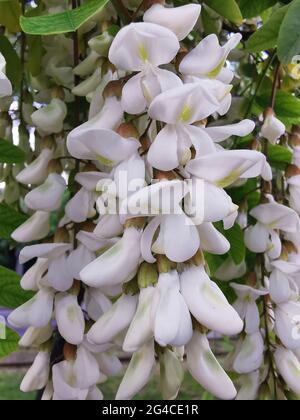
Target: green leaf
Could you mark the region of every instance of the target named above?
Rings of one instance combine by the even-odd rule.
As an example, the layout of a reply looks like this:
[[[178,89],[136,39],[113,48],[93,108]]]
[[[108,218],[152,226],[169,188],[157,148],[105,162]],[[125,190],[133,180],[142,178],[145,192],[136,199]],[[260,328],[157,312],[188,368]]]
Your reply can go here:
[[[218,24],[219,18],[217,19],[212,18],[208,12],[205,7],[202,8],[201,17],[205,35],[208,35],[214,33],[214,34],[218,34],[219,32],[219,26]]]
[[[74,32],[82,25],[102,9],[111,0],[90,0],[90,1],[75,9],[56,14],[45,15],[36,17],[29,17],[21,16],[20,20],[21,28],[25,33],[35,35],[50,35],[70,32]]]
[[[292,152],[285,147],[278,145],[271,145],[271,143],[268,147],[268,159],[271,165],[272,166],[278,169],[285,170],[287,166],[288,165],[292,163],[292,159],[293,155]]]
[[[300,99],[299,99],[291,93],[279,89],[276,96],[275,109],[276,116],[285,123],[287,121],[291,123],[295,123],[296,124],[300,122]],[[259,111],[261,112],[269,106],[270,100],[270,92],[266,92],[256,97],[255,102],[259,107]]]
[[[294,56],[300,53],[300,0],[294,0],[291,4],[283,20],[282,24],[280,28],[278,40],[278,56],[281,62],[285,64],[289,64],[292,60]]]
[[[0,266],[0,307],[11,308],[9,309],[14,309],[18,307],[26,302],[33,297],[34,294],[31,292],[23,290],[20,285],[20,276],[15,272],[4,267]]]
[[[20,213],[10,206],[4,203],[0,203],[0,238],[6,239],[10,239],[10,236],[13,231],[19,226],[27,220],[27,216],[23,214]]]
[[[216,223],[217,228],[226,238],[229,242],[231,246],[229,253],[233,260],[236,265],[240,264],[244,261],[246,254],[246,248],[244,242],[244,235],[242,230],[238,224],[235,224],[231,229],[227,230],[223,229],[222,223]]]
[[[15,32],[19,32],[20,30],[19,20],[21,13],[21,6],[19,1],[17,0],[11,0],[9,1],[1,1],[0,4],[0,24],[6,27],[8,31],[13,33]]]
[[[20,339],[19,335],[13,330],[11,328],[3,326],[3,323],[1,326],[1,319],[0,322],[0,332],[6,333],[5,334],[5,338],[3,339],[0,338],[0,358],[3,358],[18,350],[18,343]]]
[[[241,24],[243,20],[243,17],[239,7],[236,1],[234,0],[205,0],[205,3],[212,9],[216,12],[223,17],[236,24]]]
[[[5,58],[6,62],[6,74],[16,89],[18,88],[22,77],[21,70],[21,62],[19,57],[16,51],[13,47],[8,39],[4,35],[0,35],[0,51]]]
[[[0,163],[7,163],[11,164],[16,163],[20,163],[24,162],[26,157],[24,152],[18,147],[12,144],[6,140],[0,138]]]
[[[253,52],[259,52],[273,48],[277,46],[277,42],[280,28],[283,20],[289,8],[289,4],[285,6],[280,8],[273,13],[268,21],[257,31],[252,35],[246,43],[246,50]]]
[[[259,16],[264,11],[275,5],[278,1],[279,0],[239,0],[238,4],[239,4],[240,9],[244,18],[251,18]]]

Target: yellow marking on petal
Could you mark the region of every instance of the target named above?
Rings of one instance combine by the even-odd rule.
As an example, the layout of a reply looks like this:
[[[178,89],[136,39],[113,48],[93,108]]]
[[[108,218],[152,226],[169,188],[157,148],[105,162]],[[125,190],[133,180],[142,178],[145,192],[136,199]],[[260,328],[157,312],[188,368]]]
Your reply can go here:
[[[76,315],[77,313],[76,308],[72,305],[67,308],[67,316],[70,321],[73,322],[75,321],[77,316]]]
[[[114,161],[108,159],[100,155],[99,154],[96,158],[100,163],[106,166],[113,166],[114,162]]]
[[[182,122],[188,123],[190,121],[192,114],[192,108],[187,104],[185,105],[184,105],[183,109],[179,117],[179,120]]]
[[[207,364],[210,368],[213,371],[217,373],[222,373],[223,371],[216,359],[212,352],[210,351],[208,351],[204,353],[204,358]]]
[[[222,59],[216,67],[208,73],[205,75],[210,78],[214,78],[218,76],[222,69],[226,61],[226,59]]]
[[[295,375],[296,376],[300,379],[300,373],[299,369],[295,363],[291,360],[289,360],[288,363],[289,366]]]
[[[143,44],[140,44],[138,48],[140,58],[145,62],[148,62],[149,61],[149,57],[148,52]]]
[[[220,296],[220,295],[216,293],[214,289],[211,287],[209,283],[204,283],[204,284],[200,289],[200,293],[203,294],[204,297],[207,297],[207,300],[213,303],[217,306],[224,306],[225,302]]]
[[[230,185],[236,181],[240,176],[241,175],[241,171],[240,169],[236,169],[236,170],[231,172],[229,175],[218,181],[217,181],[216,185],[221,188],[224,188]]]

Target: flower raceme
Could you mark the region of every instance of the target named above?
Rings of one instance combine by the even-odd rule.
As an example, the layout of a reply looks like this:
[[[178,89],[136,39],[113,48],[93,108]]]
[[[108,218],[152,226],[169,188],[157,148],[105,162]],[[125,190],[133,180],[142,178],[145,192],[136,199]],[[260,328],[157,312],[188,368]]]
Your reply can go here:
[[[245,244],[252,253],[264,253],[265,268],[271,274],[259,288],[239,283],[248,270],[245,259],[237,264],[232,256],[226,230],[237,227],[247,209],[240,210],[230,196],[230,190],[246,183],[248,179],[271,181],[273,174],[264,154],[250,149],[228,150],[228,139],[251,135],[256,125],[249,119],[224,125],[223,118],[231,107],[233,73],[226,65],[230,52],[238,46],[242,35],[234,34],[221,46],[216,35],[210,35],[185,53],[181,50],[199,19],[201,6],[195,4],[173,7],[155,3],[144,12],[143,20],[122,27],[115,36],[105,31],[89,40],[88,56],[72,71],[83,80],[75,87],[70,77],[70,43],[65,35],[57,51],[51,40],[45,42],[47,73],[59,86],[58,91],[39,93],[46,96],[45,105],[32,113],[31,120],[42,139],[32,161],[17,173],[17,181],[31,188],[23,200],[30,217],[12,233],[12,239],[27,244],[20,253],[20,263],[37,259],[21,280],[22,289],[35,291],[34,297],[11,313],[8,321],[17,328],[27,328],[20,344],[37,347],[38,353],[21,386],[24,391],[44,389],[43,399],[64,400],[103,399],[99,386],[107,376],[117,374],[121,366],[113,352],[118,349],[129,353],[131,358],[116,395],[116,399],[131,399],[149,382],[158,359],[160,366],[163,397],[170,400],[177,397],[183,377],[183,361],[185,355],[187,369],[204,388],[218,398],[228,400],[245,396],[255,398],[263,374],[265,349],[260,317],[261,301],[270,299],[276,304],[272,327],[281,341],[272,355],[281,375],[295,392],[300,392],[292,373],[299,371],[299,360],[294,352],[299,346],[299,335],[295,337],[295,320],[299,313],[298,252],[287,252],[283,240],[295,244],[299,228],[298,175],[289,178],[289,198],[292,209],[276,202],[271,195],[264,197],[269,200],[254,207],[249,214],[257,223],[248,226],[247,214],[244,218]],[[240,338],[227,366],[241,376],[241,387],[239,393],[210,348],[209,331]],[[90,101],[89,119],[71,130],[66,115],[67,90]],[[266,118],[259,136],[274,144],[286,130],[275,115]],[[63,352],[56,363],[50,365],[56,329],[63,342]],[[237,282],[225,286],[234,288],[237,298],[232,306],[216,280]],[[4,62],[0,54],[0,96],[12,93],[4,73]],[[61,139],[63,130],[67,132],[67,164],[62,168]],[[221,262],[218,270],[210,271],[207,254],[217,255]],[[54,235],[51,216],[53,212],[59,219]],[[216,222],[222,222],[225,233],[220,232]]]

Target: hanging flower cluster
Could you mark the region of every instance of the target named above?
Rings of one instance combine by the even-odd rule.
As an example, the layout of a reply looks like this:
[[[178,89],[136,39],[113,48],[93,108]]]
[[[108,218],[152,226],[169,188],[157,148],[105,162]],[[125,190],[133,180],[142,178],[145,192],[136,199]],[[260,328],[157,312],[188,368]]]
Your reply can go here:
[[[275,390],[283,379],[291,391],[299,394],[300,357],[299,244],[300,182],[299,133],[294,132],[291,144],[295,160],[285,174],[282,187],[287,194],[288,204],[272,193],[272,170],[267,159],[267,150],[227,148],[228,138],[249,136],[255,130],[255,122],[246,119],[234,124],[222,123],[232,104],[231,90],[235,72],[226,65],[228,56],[241,42],[241,34],[231,35],[223,46],[216,35],[208,35],[195,47],[188,49],[182,41],[188,37],[199,19],[201,7],[198,3],[169,8],[161,1],[152,1],[140,20],[124,26],[114,36],[105,29],[89,40],[87,57],[73,67],[72,40],[62,35],[43,40],[45,52],[42,62],[51,83],[45,87],[40,79],[33,80],[34,98],[44,105],[35,110],[24,103],[23,112],[29,124],[35,127],[37,140],[32,160],[16,174],[17,182],[28,189],[22,204],[31,216],[11,234],[14,241],[24,244],[19,257],[21,265],[33,260],[33,264],[21,279],[21,288],[35,292],[34,297],[9,315],[9,323],[15,327],[27,329],[19,345],[38,348],[37,356],[20,385],[23,391],[43,390],[43,399],[64,400],[98,400],[104,398],[98,387],[109,376],[118,374],[122,366],[115,352],[121,350],[127,354],[130,361],[116,394],[116,399],[131,400],[151,379],[158,361],[163,399],[175,399],[180,391],[185,366],[199,384],[219,399],[255,399],[272,374]],[[206,255],[222,256],[230,252],[230,244],[224,235],[237,223],[245,232],[245,243],[249,251],[257,255],[254,273],[249,273],[245,260],[238,266],[227,256],[215,273],[211,275]],[[244,184],[249,179],[261,179],[261,203],[248,212],[234,203],[227,190]],[[285,131],[283,123],[269,110],[265,114],[259,140],[265,145],[278,143]],[[237,346],[222,365],[211,350],[209,339],[210,330],[221,336],[238,337]],[[68,118],[68,104],[73,105],[74,98],[85,97],[90,104],[87,122],[77,121],[74,129]],[[231,302],[214,279],[225,282],[239,279],[247,274],[248,284],[230,283],[238,299]],[[0,97],[12,94],[11,85],[4,73],[5,61],[0,54]],[[228,374],[227,369],[240,375],[239,392]],[[48,10],[61,8],[60,2],[47,1]],[[108,8],[108,16],[116,13]]]

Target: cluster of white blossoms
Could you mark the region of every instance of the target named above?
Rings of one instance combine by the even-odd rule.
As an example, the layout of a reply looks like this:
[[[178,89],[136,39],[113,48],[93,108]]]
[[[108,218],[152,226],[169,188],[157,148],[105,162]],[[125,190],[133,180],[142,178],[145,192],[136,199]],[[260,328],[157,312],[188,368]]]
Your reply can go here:
[[[54,39],[45,42],[47,75],[64,89],[43,90],[36,79],[36,88],[48,104],[31,114],[31,120],[41,138],[38,156],[16,175],[18,182],[31,187],[23,202],[32,216],[11,235],[16,242],[29,243],[20,253],[20,263],[37,259],[21,280],[22,288],[36,293],[32,299],[11,313],[8,321],[16,327],[27,329],[19,344],[25,346],[36,346],[39,351],[21,386],[22,391],[44,389],[43,399],[70,400],[102,399],[98,386],[108,376],[117,374],[122,366],[114,351],[122,349],[131,359],[116,395],[116,399],[131,399],[149,382],[158,359],[160,366],[163,399],[176,399],[183,379],[184,359],[191,375],[207,390],[219,399],[234,399],[238,395],[234,384],[212,352],[207,335],[210,330],[227,336],[243,335],[231,359],[230,368],[243,375],[238,399],[254,399],[264,378],[264,341],[257,300],[270,293],[273,304],[274,328],[281,343],[275,350],[276,367],[290,388],[299,395],[300,363],[295,352],[300,346],[300,332],[294,330],[300,322],[300,310],[297,275],[300,271],[299,248],[300,173],[288,178],[290,208],[276,202],[270,194],[249,215],[257,222],[245,231],[246,246],[253,252],[263,254],[266,277],[264,287],[259,289],[232,283],[239,300],[232,306],[216,283],[210,278],[204,252],[217,255],[227,254],[231,245],[213,224],[221,221],[227,230],[241,219],[238,209],[225,189],[259,176],[267,183],[272,180],[272,171],[264,153],[252,150],[228,150],[221,145],[232,136],[246,136],[254,130],[255,124],[249,120],[223,126],[217,122],[230,108],[233,73],[226,65],[228,55],[240,42],[241,36],[235,33],[222,47],[216,35],[209,35],[190,51],[182,50],[180,42],[190,34],[200,15],[201,6],[193,4],[173,8],[154,3],[144,14],[143,21],[123,26],[114,38],[108,31],[90,39],[88,56],[72,71],[83,80],[75,88],[69,71],[72,66],[70,40],[62,35],[58,44]],[[52,231],[50,214],[60,212],[68,186],[61,162],[63,142],[59,134],[66,125],[67,103],[72,100],[73,95],[86,97],[90,104],[89,119],[68,133],[67,148],[69,155],[77,160],[74,177],[76,188],[66,204],[56,232]],[[286,128],[270,114],[265,120],[261,135],[275,144]],[[226,260],[218,275],[224,280],[239,278],[246,272],[245,263],[233,268],[231,260]],[[10,85],[4,75],[0,55],[0,95],[9,94]],[[58,337],[62,342],[62,351],[57,360],[53,346]]]

